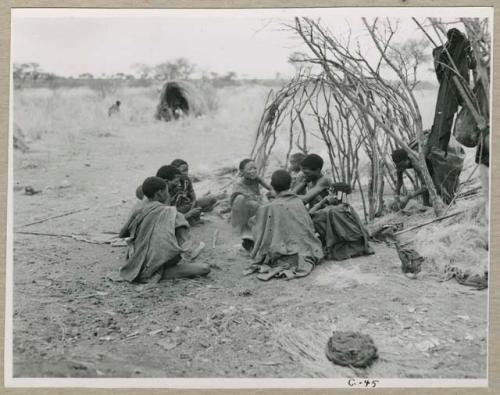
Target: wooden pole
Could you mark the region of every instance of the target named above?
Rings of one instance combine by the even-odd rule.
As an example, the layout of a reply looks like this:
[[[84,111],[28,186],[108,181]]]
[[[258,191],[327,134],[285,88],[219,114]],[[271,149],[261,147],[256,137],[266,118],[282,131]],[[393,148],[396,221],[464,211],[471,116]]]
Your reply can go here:
[[[42,223],[52,219],[54,219],[70,215],[76,213],[88,210],[91,208],[89,207],[85,207],[87,208],[77,209],[79,210],[74,210],[61,214],[53,216],[48,217],[37,221],[22,225],[24,227],[30,226],[36,224]]]
[[[456,215],[461,214],[465,212],[465,210],[461,211],[459,211],[451,214],[436,218],[432,220],[416,225],[410,227],[394,233],[394,237],[395,236],[423,227],[432,223],[456,216]]]

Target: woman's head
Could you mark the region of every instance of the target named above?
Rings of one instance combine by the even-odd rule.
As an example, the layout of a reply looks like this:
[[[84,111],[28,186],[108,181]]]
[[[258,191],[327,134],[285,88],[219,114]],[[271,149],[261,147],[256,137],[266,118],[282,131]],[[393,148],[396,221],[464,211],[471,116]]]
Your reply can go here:
[[[257,172],[257,168],[254,161],[251,159],[245,159],[240,162],[239,166],[239,170],[242,177],[246,179],[256,179],[258,175]]]
[[[307,181],[311,181],[317,178],[321,175],[322,168],[324,163],[322,158],[316,154],[309,154],[302,160],[301,165],[301,169]]]

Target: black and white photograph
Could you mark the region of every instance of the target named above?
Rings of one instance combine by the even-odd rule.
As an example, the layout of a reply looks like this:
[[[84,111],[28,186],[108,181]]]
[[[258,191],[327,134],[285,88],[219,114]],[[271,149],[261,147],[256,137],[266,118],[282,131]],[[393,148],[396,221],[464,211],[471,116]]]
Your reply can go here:
[[[484,387],[488,386],[490,148],[493,7],[367,8],[167,9],[17,8],[11,11],[10,113],[6,283],[5,385],[13,387],[308,388],[447,387]]]

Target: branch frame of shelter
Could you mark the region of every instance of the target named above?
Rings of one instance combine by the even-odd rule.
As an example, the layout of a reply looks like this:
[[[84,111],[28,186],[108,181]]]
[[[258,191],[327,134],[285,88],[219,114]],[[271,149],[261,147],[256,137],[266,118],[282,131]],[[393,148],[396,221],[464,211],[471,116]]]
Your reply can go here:
[[[473,46],[456,28],[448,31],[448,40],[461,41],[466,44],[457,49],[443,39],[446,30],[436,19],[428,18],[429,26],[425,28],[417,19],[412,19],[435,47],[432,51],[436,70],[441,84],[440,99],[436,105],[434,125],[426,136],[422,127],[422,116],[413,92],[417,84],[417,74],[420,58],[417,52],[409,62],[391,41],[398,29],[388,20],[362,20],[380,55],[378,64],[371,65],[359,50],[352,49],[340,41],[318,22],[307,18],[295,18],[295,24],[287,27],[302,38],[311,52],[292,60],[300,66],[296,76],[278,92],[270,92],[258,129],[252,153],[262,175],[273,149],[284,118],[289,117],[289,146],[285,160],[286,164],[294,146],[302,152],[307,152],[306,133],[302,119],[307,111],[311,111],[321,135],[316,137],[320,138],[327,148],[334,180],[346,182],[354,187],[359,179],[357,168],[359,161],[358,150],[361,145],[370,158],[371,168],[367,194],[363,190],[362,184],[358,183],[363,200],[365,221],[372,221],[387,209],[383,198],[385,185],[395,188],[394,165],[385,159],[389,149],[402,148],[411,160],[411,166],[421,174],[420,179],[411,179],[414,189],[422,182],[432,203],[437,217],[444,212],[444,204],[451,204],[458,190],[458,178],[461,172],[463,152],[460,148],[449,148],[453,120],[457,110],[457,105],[446,110],[443,99],[453,97],[452,102],[462,104],[453,126],[453,134],[458,142],[467,147],[477,147],[482,164],[488,164],[489,130],[487,123],[489,116],[489,55],[484,51],[490,38],[478,19],[461,18],[468,34],[472,35]],[[380,74],[382,64],[391,69],[398,81],[390,84]],[[455,170],[450,171],[449,165],[445,164],[448,153],[457,158]],[[469,70],[473,72],[472,89],[467,85]],[[320,98],[327,106],[320,110]],[[437,35],[440,46],[430,35]],[[335,111],[331,107],[332,98],[335,103]]]

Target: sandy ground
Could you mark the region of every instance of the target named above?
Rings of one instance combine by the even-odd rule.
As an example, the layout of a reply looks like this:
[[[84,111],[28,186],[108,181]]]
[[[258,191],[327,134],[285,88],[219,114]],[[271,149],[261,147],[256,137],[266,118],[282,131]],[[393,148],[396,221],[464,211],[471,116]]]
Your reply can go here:
[[[347,377],[355,375],[391,378],[485,378],[487,366],[487,290],[477,291],[452,281],[440,282],[440,275],[425,268],[417,280],[410,280],[402,274],[395,250],[381,244],[374,244],[376,255],[340,262],[324,262],[308,277],[298,280],[261,282],[255,277],[241,275],[250,260],[237,246],[238,241],[225,220],[214,213],[206,216],[204,225],[193,228],[194,236],[205,242],[206,248],[198,259],[211,265],[212,271],[206,279],[166,281],[154,286],[136,285],[115,281],[117,271],[124,261],[125,249],[104,244],[93,244],[62,236],[49,236],[15,233],[14,254],[13,357],[15,377]],[[201,134],[207,122],[196,121],[152,128],[119,128],[113,119],[103,132],[85,132],[85,126],[78,125],[78,133],[69,130],[67,139],[55,133],[31,142],[31,153],[15,153],[14,230],[65,235],[84,234],[91,235],[116,233],[134,203],[134,190],[140,181],[175,156],[187,158],[198,171],[222,166],[234,152],[229,145],[248,147],[248,137],[238,137],[226,144],[212,134]],[[380,357],[370,370],[356,372],[330,363],[324,355],[325,344],[332,330],[358,330],[370,335],[378,348]],[[54,215],[85,208],[75,214],[28,226],[23,225]],[[25,195],[23,188],[29,185],[43,192],[32,196]],[[210,189],[206,182],[194,186],[200,190]],[[216,228],[218,232],[216,247],[211,248]],[[203,155],[199,155],[200,141],[203,145]],[[242,156],[248,148],[239,149]]]

